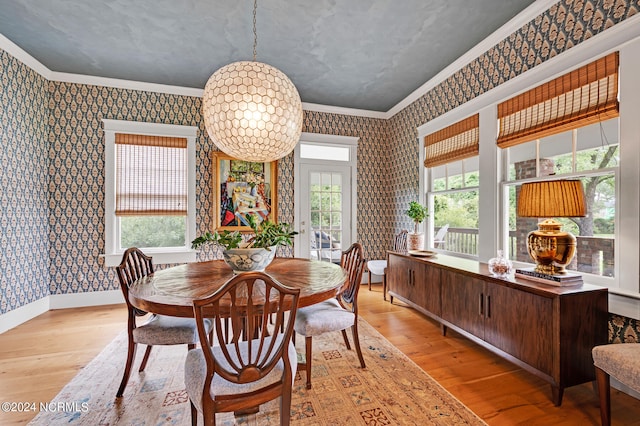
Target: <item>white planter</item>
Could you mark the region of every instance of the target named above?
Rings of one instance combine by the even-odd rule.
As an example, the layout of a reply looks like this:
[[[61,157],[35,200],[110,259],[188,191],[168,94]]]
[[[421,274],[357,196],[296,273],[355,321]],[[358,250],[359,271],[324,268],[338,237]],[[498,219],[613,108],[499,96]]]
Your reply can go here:
[[[425,237],[424,233],[407,233],[407,250],[424,250],[424,245]]]
[[[273,246],[269,248],[240,248],[224,250],[223,255],[224,260],[231,268],[235,274],[256,271],[264,271],[267,266],[271,263],[275,256],[277,246]]]

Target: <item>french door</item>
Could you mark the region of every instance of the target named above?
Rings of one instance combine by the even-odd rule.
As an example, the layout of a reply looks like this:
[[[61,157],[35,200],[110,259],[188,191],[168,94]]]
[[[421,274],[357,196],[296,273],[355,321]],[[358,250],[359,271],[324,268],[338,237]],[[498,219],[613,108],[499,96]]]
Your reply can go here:
[[[351,166],[337,165],[300,164],[300,188],[299,231],[300,257],[329,262],[339,263],[342,251],[347,249],[352,244],[351,217],[352,195]]]

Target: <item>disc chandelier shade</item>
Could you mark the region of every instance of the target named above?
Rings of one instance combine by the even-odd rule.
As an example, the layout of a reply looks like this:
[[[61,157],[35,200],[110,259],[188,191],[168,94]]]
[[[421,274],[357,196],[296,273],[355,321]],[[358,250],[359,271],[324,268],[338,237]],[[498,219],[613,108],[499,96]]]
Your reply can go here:
[[[257,0],[254,0],[254,61],[242,61],[231,63],[217,70],[209,79],[205,87],[202,101],[203,117],[206,130],[218,148],[227,154],[242,160],[254,162],[270,162],[282,158],[291,152],[299,140],[301,134],[303,117],[302,104],[298,91],[289,78],[281,71],[270,65],[256,61],[257,34],[256,29],[256,18]]]

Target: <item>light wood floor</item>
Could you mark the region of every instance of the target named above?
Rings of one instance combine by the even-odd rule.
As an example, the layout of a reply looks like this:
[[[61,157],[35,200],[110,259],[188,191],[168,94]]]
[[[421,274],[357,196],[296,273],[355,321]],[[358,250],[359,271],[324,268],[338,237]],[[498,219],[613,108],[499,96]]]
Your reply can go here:
[[[380,285],[374,285],[370,293],[365,285],[360,292],[359,304],[361,316],[462,402],[491,425],[599,425],[598,401],[590,383],[566,389],[562,406],[554,407],[550,399],[550,386],[536,377],[490,353],[451,331],[443,338],[438,324],[399,302],[383,302]],[[74,375],[95,356],[120,332],[126,328],[126,309],[124,304],[108,306],[50,311],[18,327],[0,335],[0,402],[49,402]],[[612,394],[612,415],[614,425],[640,425],[640,401],[614,390]],[[0,413],[0,425],[23,424],[29,421],[36,413]]]

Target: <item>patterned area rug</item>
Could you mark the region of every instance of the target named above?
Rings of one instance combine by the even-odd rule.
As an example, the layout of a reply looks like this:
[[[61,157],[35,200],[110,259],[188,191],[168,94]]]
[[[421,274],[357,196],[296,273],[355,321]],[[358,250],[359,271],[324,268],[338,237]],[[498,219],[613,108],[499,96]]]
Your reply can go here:
[[[397,349],[365,321],[360,320],[361,345],[367,368],[361,370],[355,351],[346,349],[341,333],[329,333],[313,339],[314,351],[312,376],[313,389],[305,390],[305,371],[298,372],[295,379],[292,402],[292,425],[482,425],[486,424]],[[154,348],[145,372],[138,374],[137,369],[144,351],[140,347],[133,372],[123,397],[119,401],[115,398],[126,356],[126,339],[124,331],[78,374],[54,399],[54,411],[41,413],[29,424],[36,425],[81,424],[86,425],[190,425],[190,408],[183,380],[184,359],[187,351],[186,346]],[[262,406],[258,414],[235,418],[231,412],[216,416],[220,425],[279,425],[278,399]],[[304,341],[299,337],[297,344],[298,351],[304,350]]]

